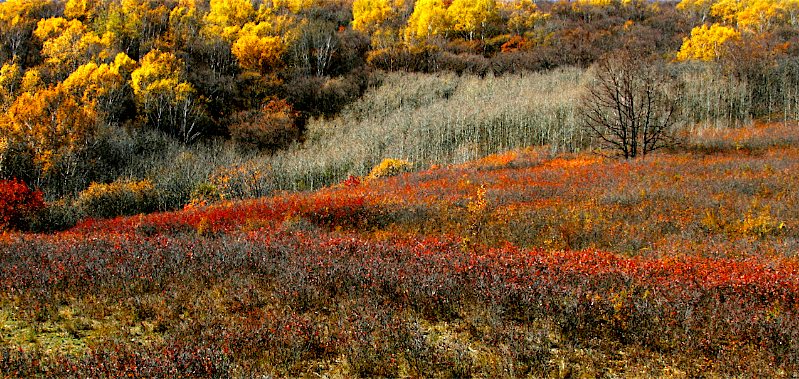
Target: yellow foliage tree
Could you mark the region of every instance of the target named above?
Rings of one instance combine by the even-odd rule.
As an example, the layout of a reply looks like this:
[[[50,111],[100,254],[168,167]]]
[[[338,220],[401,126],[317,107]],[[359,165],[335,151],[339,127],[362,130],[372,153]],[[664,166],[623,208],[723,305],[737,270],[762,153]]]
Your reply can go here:
[[[503,17],[507,18],[507,27],[516,34],[521,35],[526,31],[533,29],[543,21],[549,18],[549,14],[540,11],[535,3],[531,0],[521,0],[512,2],[501,2],[499,5],[500,12],[504,14]]]
[[[684,39],[676,58],[678,61],[693,60],[711,61],[717,59],[723,55],[725,45],[739,41],[741,37],[740,33],[731,27],[714,24],[709,27],[704,25],[692,29],[690,37]]]
[[[206,26],[211,33],[224,36],[229,39],[234,39],[243,25],[253,20],[256,13],[251,1],[247,0],[210,0],[210,11],[205,17]]]
[[[711,5],[710,12],[712,16],[728,25],[736,26],[738,14],[744,9],[745,2],[738,0],[717,0]]]
[[[281,37],[268,35],[263,30],[268,30],[267,26],[260,28],[256,25],[248,24],[241,31],[238,38],[231,48],[231,52],[237,59],[241,67],[248,70],[267,72],[279,66],[282,62],[281,58],[286,49],[286,47]]]
[[[197,120],[201,111],[194,97],[195,90],[192,85],[184,80],[185,73],[184,63],[171,53],[153,50],[141,59],[140,66],[131,73],[131,83],[137,103],[149,123],[153,126],[176,136],[186,143],[190,142],[199,137],[200,132]]]
[[[116,50],[124,52],[130,56],[138,56],[139,52],[150,51],[159,38],[161,33],[168,25],[170,10],[164,3],[147,0],[118,0],[107,3],[107,10],[103,12],[101,19],[94,23],[99,29],[98,33],[102,33],[105,39],[108,39],[110,43]]]
[[[30,36],[31,31],[36,28],[36,23],[41,19],[48,8],[54,6],[54,2],[47,0],[7,0],[0,3],[0,43],[0,50],[7,49],[12,58],[22,55],[26,50],[26,43]]]
[[[446,13],[453,30],[465,33],[469,40],[474,39],[475,35],[479,34],[482,40],[488,25],[498,19],[498,11],[495,0],[454,0],[448,8]]]
[[[22,72],[18,64],[14,63],[5,63],[0,69],[0,110],[6,109],[16,95],[22,80]]]
[[[46,61],[57,73],[66,74],[74,70],[79,66],[88,61],[99,61],[108,58],[109,41],[102,38],[86,28],[84,24],[78,20],[67,20],[63,18],[42,19],[33,34],[42,41],[42,54],[46,57]]]
[[[6,135],[14,144],[24,146],[33,153],[34,161],[43,176],[49,175],[59,162],[63,169],[64,163],[76,152],[86,148],[94,135],[96,123],[96,115],[91,104],[87,104],[72,96],[61,85],[32,92],[24,92],[17,98],[4,115],[0,117],[0,134]]]
[[[354,0],[352,7],[353,18],[352,25],[353,29],[366,33],[370,35],[379,29],[389,20],[396,16],[396,5],[397,1],[391,0]]]
[[[449,28],[447,20],[447,6],[443,0],[418,0],[415,5],[413,12],[408,19],[405,31],[406,41],[411,43],[423,41],[432,36],[446,33]]]
[[[26,71],[22,78],[21,89],[22,92],[34,92],[44,87],[44,84],[39,69],[33,68]]]
[[[177,6],[170,11],[169,20],[169,27],[173,41],[184,44],[193,39],[200,33],[203,25],[203,16],[198,8],[195,0],[181,0]]]
[[[781,2],[773,0],[752,0],[747,3],[737,15],[737,21],[739,29],[757,33],[761,33],[771,29],[782,15],[784,9]]]
[[[119,53],[111,64],[102,64],[88,63],[81,66],[64,80],[61,84],[66,91],[86,104],[94,104],[98,114],[107,119],[111,114],[113,109],[121,102],[125,95],[125,86],[136,63],[124,53]]]
[[[71,19],[78,19],[84,21],[92,20],[96,15],[96,8],[99,2],[90,0],[67,0],[64,4],[64,17]]]

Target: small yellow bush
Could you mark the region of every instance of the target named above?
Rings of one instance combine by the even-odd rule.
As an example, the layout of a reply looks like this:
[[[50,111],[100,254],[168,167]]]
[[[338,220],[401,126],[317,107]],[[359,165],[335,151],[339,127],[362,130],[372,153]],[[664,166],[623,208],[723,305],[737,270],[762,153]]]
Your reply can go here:
[[[413,163],[405,160],[388,158],[386,159],[372,169],[367,178],[368,179],[374,179],[394,176],[402,173],[411,171],[413,167]]]
[[[123,215],[130,215],[155,211],[157,207],[158,194],[152,182],[148,180],[130,181],[125,180],[107,184],[93,183],[85,190],[79,194],[75,205],[87,216],[92,217],[105,218]]]
[[[746,235],[762,238],[779,233],[785,229],[785,223],[777,221],[772,215],[769,208],[765,208],[757,212],[749,212],[741,223],[739,229],[740,233]]]
[[[186,206],[189,207],[205,206],[212,203],[222,200],[222,196],[216,185],[206,182],[202,182],[195,186],[191,194],[191,198],[189,202]]]

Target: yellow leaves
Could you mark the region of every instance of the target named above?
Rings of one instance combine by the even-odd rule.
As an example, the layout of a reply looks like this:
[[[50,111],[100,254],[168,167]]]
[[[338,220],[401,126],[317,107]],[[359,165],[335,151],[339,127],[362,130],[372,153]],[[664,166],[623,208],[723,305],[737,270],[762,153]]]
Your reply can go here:
[[[706,24],[692,29],[690,37],[683,40],[683,44],[676,57],[677,61],[694,60],[710,61],[717,59],[723,55],[726,44],[733,43],[740,40],[741,34],[733,28],[717,24],[713,24],[709,28]]]
[[[210,11],[204,20],[208,23],[217,26],[222,30],[229,27],[241,26],[252,20],[255,14],[255,10],[250,0],[210,0]]]
[[[174,92],[175,96],[174,98],[175,102],[183,102],[187,100],[194,94],[195,90],[193,86],[187,82],[181,82],[175,87]]]
[[[386,159],[372,169],[367,178],[368,180],[386,177],[395,176],[402,173],[412,171],[414,163],[405,160],[388,158]]]
[[[63,18],[57,17],[55,18],[43,19],[38,22],[37,27],[33,34],[34,36],[43,41],[56,37],[62,34],[72,25],[82,25],[79,20],[71,22]]]
[[[261,37],[251,34],[247,34],[240,37],[232,46],[231,51],[238,61],[241,67],[249,70],[260,71],[268,71],[278,66],[281,62],[281,57],[285,51],[285,46],[281,38],[276,36],[269,36]]]
[[[683,0],[676,7],[681,10],[694,13],[701,17],[703,23],[709,15],[715,20],[727,26],[736,28],[740,31],[746,31],[756,33],[761,33],[772,28],[780,21],[791,23],[795,22],[796,8],[799,4],[796,0]]]
[[[97,102],[103,100],[110,101],[114,100],[111,95],[122,91],[127,79],[131,72],[135,62],[123,53],[119,53],[111,64],[104,64],[98,65],[94,63],[88,63],[81,66],[66,78],[62,83],[64,89],[80,99],[86,104],[96,105]]]
[[[40,71],[36,68],[27,70],[23,76],[21,86],[21,90],[24,92],[33,92],[43,87],[43,83]]]
[[[448,29],[446,13],[448,9],[442,0],[418,0],[415,5],[413,12],[408,20],[405,33],[406,40],[411,41],[422,41],[432,36],[444,33]]]
[[[451,23],[454,30],[467,33],[471,40],[476,32],[483,32],[489,24],[498,18],[498,13],[495,0],[454,0],[448,8],[446,14]]]
[[[782,9],[777,1],[771,0],[756,0],[748,2],[750,3],[740,11],[737,16],[739,28],[753,32],[762,33],[773,25],[781,14]]]
[[[52,18],[39,21],[33,34],[42,41],[42,54],[47,57],[46,61],[61,72],[72,70],[88,60],[101,60],[107,58],[109,42],[86,28],[79,20],[68,21],[62,18]]]
[[[499,15],[496,0],[455,0],[451,1],[433,0],[418,0],[415,5],[413,12],[408,20],[405,31],[405,37],[407,42],[421,42],[430,37],[437,35],[445,34],[451,30],[464,33],[468,39],[472,39],[478,33],[482,34],[490,23],[498,19]]]
[[[735,25],[738,13],[742,11],[745,5],[743,1],[739,0],[718,0],[712,4],[710,11],[711,15],[725,22],[730,25]]]
[[[18,96],[7,112],[7,116],[0,124],[0,130],[13,141],[30,147],[34,153],[34,159],[44,174],[51,170],[58,159],[64,154],[84,148],[93,134],[96,121],[96,113],[92,107],[81,102],[66,91],[64,87],[58,86],[31,92],[25,92]]]
[[[137,98],[142,102],[147,102],[148,98],[159,93],[167,93],[177,88],[180,80],[180,75],[183,71],[183,63],[173,54],[169,52],[161,52],[157,50],[153,50],[142,58],[140,67],[131,73],[131,85]]]
[[[7,0],[0,3],[0,22],[7,25],[15,26],[25,22],[30,17],[46,6],[50,5],[50,0]]]
[[[204,19],[203,33],[210,38],[221,38],[232,44],[242,37],[248,37],[242,44],[246,43],[251,44],[255,41],[249,37],[255,36],[260,37],[284,35],[294,22],[292,17],[283,15],[273,16],[269,10],[256,11],[248,0],[212,0],[211,9]]]
[[[124,53],[118,53],[115,57],[114,61],[112,65],[113,69],[118,73],[124,77],[127,77],[134,70],[137,62]]]
[[[18,64],[14,63],[5,63],[0,69],[0,109],[5,109],[5,103],[10,101],[16,93],[21,84],[22,76],[21,70]]]
[[[149,124],[158,128],[163,128],[188,142],[199,136],[199,132],[195,129],[197,117],[201,111],[193,96],[195,92],[193,86],[184,80],[184,63],[171,53],[152,50],[142,58],[140,66],[131,73],[131,86],[134,92],[134,96],[142,113],[146,117]]]
[[[525,31],[533,29],[543,21],[549,18],[549,14],[539,11],[535,3],[531,0],[521,0],[509,3],[504,2],[500,3],[500,10],[507,14],[508,19],[507,24],[509,29],[520,35]]]
[[[482,184],[477,190],[475,197],[471,198],[467,205],[467,211],[471,214],[476,214],[484,212],[488,206],[488,201],[486,198],[487,191]]]
[[[97,2],[93,0],[67,0],[64,5],[64,16],[71,19],[82,19],[87,20],[92,19],[95,15],[95,9]]]
[[[181,0],[178,5],[171,10],[169,16],[169,25],[172,37],[174,41],[188,41],[195,38],[202,28],[203,20],[203,16],[197,7],[196,0]]]
[[[352,25],[353,29],[366,33],[371,34],[375,32],[389,20],[397,16],[398,6],[403,5],[391,0],[355,0],[352,7],[353,17]]]

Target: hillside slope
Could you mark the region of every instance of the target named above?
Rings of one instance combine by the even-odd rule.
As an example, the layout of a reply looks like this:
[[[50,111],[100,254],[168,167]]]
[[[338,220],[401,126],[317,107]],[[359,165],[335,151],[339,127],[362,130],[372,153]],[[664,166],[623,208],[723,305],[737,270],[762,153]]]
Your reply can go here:
[[[795,125],[772,124],[719,132],[710,130],[697,134],[688,148],[632,161],[611,160],[588,154],[551,156],[548,149],[517,150],[454,166],[438,167],[384,179],[355,178],[319,191],[279,194],[270,198],[193,207],[182,211],[85,222],[68,231],[52,235],[4,234],[0,243],[0,325],[2,329],[0,371],[10,377],[95,377],[99,376],[180,377],[322,376],[485,377],[653,376],[692,377],[703,375],[788,377],[799,371],[799,286],[798,233],[799,133]]]

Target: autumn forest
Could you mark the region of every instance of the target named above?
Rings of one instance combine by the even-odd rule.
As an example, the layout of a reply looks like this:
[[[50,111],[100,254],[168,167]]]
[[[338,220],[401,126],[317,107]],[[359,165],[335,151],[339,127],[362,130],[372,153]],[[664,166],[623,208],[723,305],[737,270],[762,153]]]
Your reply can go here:
[[[799,70],[799,0],[538,0],[0,0],[0,378],[533,377],[559,378],[628,377],[795,377],[799,372]]]

